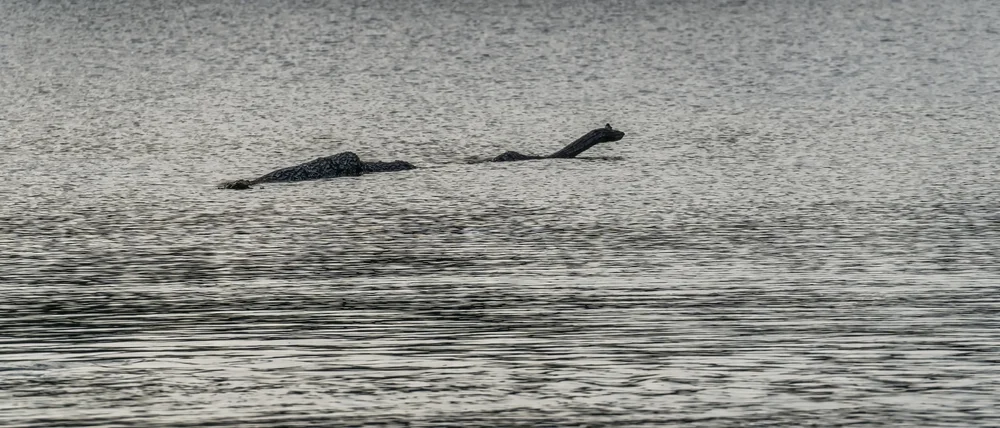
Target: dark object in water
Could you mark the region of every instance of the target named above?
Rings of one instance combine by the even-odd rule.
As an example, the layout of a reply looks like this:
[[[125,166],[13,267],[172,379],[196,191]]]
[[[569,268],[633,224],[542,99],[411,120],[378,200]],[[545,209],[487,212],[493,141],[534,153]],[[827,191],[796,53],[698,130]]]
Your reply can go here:
[[[343,152],[331,156],[323,157],[299,165],[279,169],[254,179],[243,179],[222,183],[219,187],[224,189],[245,190],[256,184],[272,182],[289,182],[349,176],[358,176],[366,173],[398,171],[417,168],[406,161],[381,162],[363,162],[354,152]]]
[[[243,190],[251,188],[255,184],[274,182],[290,182],[349,176],[357,176],[368,173],[402,171],[417,168],[409,162],[397,160],[390,162],[363,162],[354,152],[343,152],[331,156],[318,158],[312,161],[276,170],[254,179],[244,179],[225,182],[218,187],[225,189]],[[614,129],[608,124],[603,128],[595,129],[549,156],[524,155],[513,151],[509,151],[486,161],[493,162],[556,158],[573,158],[597,144],[621,140],[626,133]]]
[[[609,123],[603,128],[595,129],[558,151],[548,156],[525,155],[514,151],[509,151],[489,160],[491,162],[498,162],[543,159],[552,158],[573,158],[595,145],[600,143],[617,141],[622,139],[626,133],[613,129]]]

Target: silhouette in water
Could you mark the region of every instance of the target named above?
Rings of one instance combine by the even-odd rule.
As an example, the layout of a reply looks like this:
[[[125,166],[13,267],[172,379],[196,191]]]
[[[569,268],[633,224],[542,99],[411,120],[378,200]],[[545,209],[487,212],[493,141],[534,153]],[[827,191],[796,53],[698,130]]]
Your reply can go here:
[[[400,171],[417,168],[408,162],[403,161],[383,162],[363,162],[355,153],[348,151],[325,157],[321,157],[309,162],[276,170],[256,178],[230,181],[223,183],[219,188],[240,190],[247,189],[256,184],[275,182],[290,182],[349,176],[358,176],[366,173]]]
[[[290,182],[349,176],[357,176],[368,173],[402,171],[417,168],[409,162],[397,160],[390,162],[375,161],[371,162],[362,161],[355,153],[348,151],[325,157],[321,157],[309,162],[276,170],[256,178],[230,181],[222,183],[219,188],[240,190],[247,189],[256,184],[274,182]],[[625,134],[612,128],[609,123],[603,128],[595,129],[556,152],[548,156],[525,155],[514,151],[509,151],[486,161],[495,162],[558,158],[573,158],[597,144],[621,140]]]
[[[571,143],[562,149],[550,155],[546,156],[526,155],[513,151],[508,151],[494,158],[487,160],[490,162],[498,162],[528,160],[558,158],[573,158],[597,144],[607,142],[611,142],[621,140],[626,133],[613,129],[609,123],[603,128],[595,129]]]

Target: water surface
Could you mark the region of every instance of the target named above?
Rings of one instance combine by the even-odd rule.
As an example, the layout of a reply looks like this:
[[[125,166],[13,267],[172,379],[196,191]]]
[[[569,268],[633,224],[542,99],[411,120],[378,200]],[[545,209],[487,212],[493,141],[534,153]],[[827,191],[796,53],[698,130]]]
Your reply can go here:
[[[704,426],[823,425],[987,426],[997,424],[1000,383],[997,285],[1000,281],[1000,204],[997,96],[1000,92],[1000,8],[989,2],[542,2],[321,3],[225,2],[165,6],[158,3],[98,1],[84,4],[14,1],[0,4],[0,169],[0,419],[8,426],[303,426],[321,424]],[[409,160],[418,170],[224,191],[214,185],[347,150],[369,160]],[[545,154],[608,122],[628,134],[622,141],[596,146],[581,159],[469,165],[464,159],[512,151]]]

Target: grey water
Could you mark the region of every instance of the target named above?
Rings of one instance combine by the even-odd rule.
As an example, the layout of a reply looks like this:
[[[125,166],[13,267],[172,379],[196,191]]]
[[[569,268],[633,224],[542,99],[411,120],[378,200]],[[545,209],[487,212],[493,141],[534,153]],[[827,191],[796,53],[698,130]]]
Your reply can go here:
[[[374,1],[212,1],[206,2],[6,0],[0,8],[0,427],[413,425],[428,426],[997,426],[1000,419],[1000,5],[991,1]],[[217,184],[349,150],[368,160],[407,160],[421,167],[412,171],[263,186],[249,191],[218,190]],[[628,133],[622,141],[598,145],[580,159],[468,164],[465,159],[515,151],[546,155],[605,122]]]

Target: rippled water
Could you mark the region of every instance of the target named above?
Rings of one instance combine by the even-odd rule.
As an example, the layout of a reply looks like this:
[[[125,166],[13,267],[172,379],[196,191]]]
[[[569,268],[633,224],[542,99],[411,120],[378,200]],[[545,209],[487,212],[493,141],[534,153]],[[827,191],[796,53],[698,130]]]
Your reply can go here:
[[[786,2],[449,2],[427,3],[219,2],[164,6],[157,2],[0,2],[0,178],[0,426],[296,426],[336,424],[499,425],[825,425],[992,426],[1000,416],[1000,298],[1000,151],[997,146],[1000,79],[1000,7],[990,2]],[[407,159],[422,169],[226,192],[214,185],[349,149],[367,160]],[[622,141],[595,146],[583,159],[469,165],[464,159],[513,151],[547,154],[608,121],[628,134]]]

